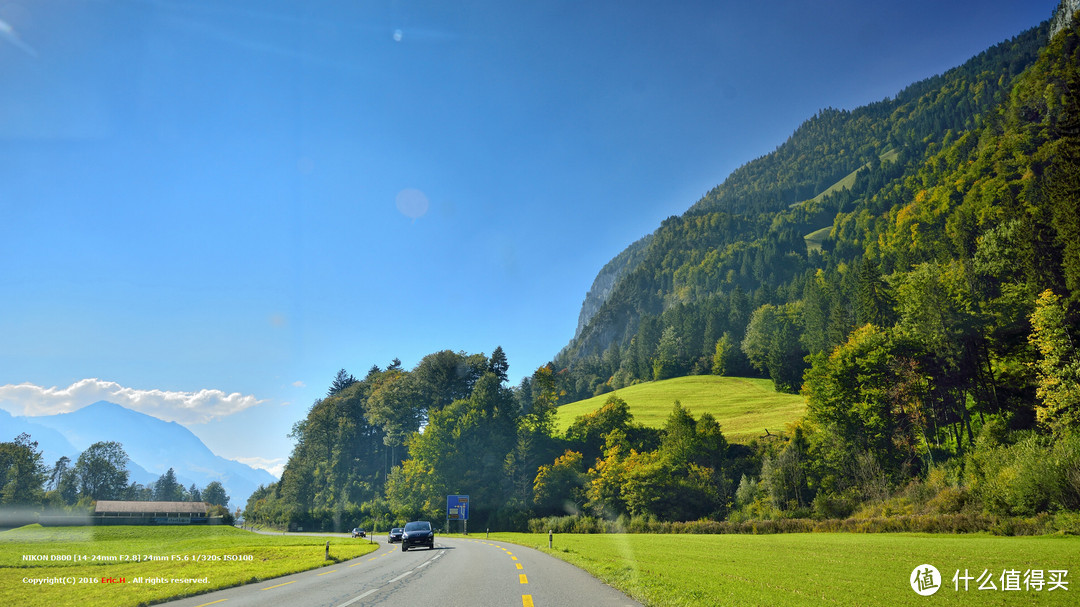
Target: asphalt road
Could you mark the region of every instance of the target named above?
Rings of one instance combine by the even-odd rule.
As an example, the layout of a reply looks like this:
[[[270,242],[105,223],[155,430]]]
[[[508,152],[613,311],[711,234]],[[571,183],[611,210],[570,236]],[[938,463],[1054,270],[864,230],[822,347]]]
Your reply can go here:
[[[376,552],[328,567],[170,602],[170,607],[200,607],[212,605],[227,607],[358,607],[363,605],[402,606],[429,605],[443,607],[509,607],[588,606],[605,607],[640,606],[637,602],[579,569],[533,549],[479,539],[437,538],[435,549],[418,548],[402,553],[398,544],[382,545]]]

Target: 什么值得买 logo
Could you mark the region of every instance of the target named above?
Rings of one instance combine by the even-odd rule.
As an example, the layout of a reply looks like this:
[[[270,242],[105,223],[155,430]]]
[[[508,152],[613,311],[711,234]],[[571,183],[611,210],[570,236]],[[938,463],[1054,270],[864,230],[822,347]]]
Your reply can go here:
[[[940,572],[933,566],[926,563],[915,568],[910,575],[910,584],[913,590],[918,594],[924,596],[928,596],[937,592],[941,585],[941,577]]]

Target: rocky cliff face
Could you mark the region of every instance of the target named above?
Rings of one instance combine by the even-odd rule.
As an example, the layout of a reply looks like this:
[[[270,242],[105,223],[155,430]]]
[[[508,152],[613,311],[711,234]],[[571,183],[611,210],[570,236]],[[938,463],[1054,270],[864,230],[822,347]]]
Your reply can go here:
[[[575,339],[580,336],[583,329],[599,310],[608,297],[620,277],[637,266],[643,257],[652,235],[648,235],[635,242],[605,265],[598,274],[593,283],[583,302],[575,335]]]
[[[1080,0],[1062,0],[1052,20],[1051,27],[1051,37],[1072,23],[1073,17],[1076,12],[1080,10]]]

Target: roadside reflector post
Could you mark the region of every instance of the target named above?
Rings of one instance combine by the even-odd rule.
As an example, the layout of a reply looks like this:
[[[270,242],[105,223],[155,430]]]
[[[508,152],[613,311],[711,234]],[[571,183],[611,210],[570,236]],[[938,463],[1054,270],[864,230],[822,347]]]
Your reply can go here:
[[[553,549],[553,534],[552,530],[549,529],[549,549]]]
[[[329,552],[330,546],[330,541],[326,541],[325,554],[325,560],[330,560],[330,556]]]
[[[489,535],[490,529],[488,528],[486,528],[485,533],[485,539],[489,539]]]

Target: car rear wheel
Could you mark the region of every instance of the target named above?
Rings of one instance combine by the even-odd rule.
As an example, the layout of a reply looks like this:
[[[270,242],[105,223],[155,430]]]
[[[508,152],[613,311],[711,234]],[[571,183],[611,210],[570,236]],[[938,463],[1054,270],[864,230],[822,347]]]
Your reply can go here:
[[[403,552],[407,551],[408,548],[406,544],[404,543],[402,543],[401,550]]]

